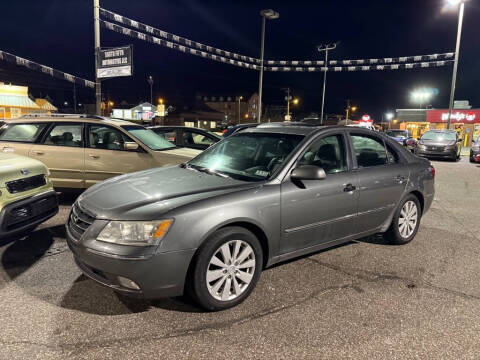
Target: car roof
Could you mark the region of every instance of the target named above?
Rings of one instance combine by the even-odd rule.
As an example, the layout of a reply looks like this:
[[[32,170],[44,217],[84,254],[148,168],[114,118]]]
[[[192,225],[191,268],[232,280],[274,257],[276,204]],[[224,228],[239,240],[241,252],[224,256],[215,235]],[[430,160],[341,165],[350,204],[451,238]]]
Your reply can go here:
[[[281,123],[269,123],[263,124],[257,127],[244,130],[242,133],[277,133],[282,134],[303,135],[305,136],[322,129],[331,128],[343,128],[345,127],[331,126],[314,126],[299,122],[293,122],[291,123],[285,122]]]
[[[5,119],[5,124],[24,123],[32,123],[55,122],[63,122],[61,123],[70,122],[85,122],[92,123],[105,124],[117,126],[128,125],[140,125],[135,123],[120,119],[112,118],[105,117],[75,114],[64,114],[52,116],[47,115],[25,116],[20,118],[12,119]]]

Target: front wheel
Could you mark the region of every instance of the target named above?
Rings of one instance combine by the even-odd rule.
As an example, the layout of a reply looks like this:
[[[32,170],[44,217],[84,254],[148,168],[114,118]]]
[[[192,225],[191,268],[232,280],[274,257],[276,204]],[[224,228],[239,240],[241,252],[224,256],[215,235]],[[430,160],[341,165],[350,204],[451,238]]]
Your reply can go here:
[[[229,227],[216,231],[201,247],[195,258],[189,281],[188,293],[205,309],[212,311],[224,310],[238,305],[250,295],[259,279],[263,264],[262,248],[257,238],[249,231],[240,227]]]
[[[412,241],[416,234],[420,225],[421,213],[421,208],[418,199],[415,195],[411,194],[404,198],[395,213],[390,226],[385,235],[389,242],[396,245],[403,245]]]

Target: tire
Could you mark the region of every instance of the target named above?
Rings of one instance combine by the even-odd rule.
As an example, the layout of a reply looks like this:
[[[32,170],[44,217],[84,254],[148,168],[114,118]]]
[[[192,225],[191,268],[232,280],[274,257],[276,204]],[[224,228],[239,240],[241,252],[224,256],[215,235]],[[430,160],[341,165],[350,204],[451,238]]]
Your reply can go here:
[[[187,283],[187,293],[203,308],[210,311],[218,311],[233,307],[244,301],[254,289],[259,279],[263,266],[263,257],[262,248],[256,236],[249,231],[241,227],[228,227],[219,230],[212,234],[199,249],[194,259]],[[235,258],[240,260],[239,264],[235,263]],[[207,282],[207,275],[211,280]],[[226,250],[228,257],[224,256]],[[244,259],[245,254],[249,254]]]
[[[412,194],[408,194],[401,202],[394,214],[391,225],[385,234],[386,239],[392,244],[397,245],[402,245],[410,243],[416,235],[419,227],[422,214],[421,213],[421,207],[418,198]],[[409,225],[413,225],[413,229],[407,225],[407,229],[401,227],[402,221],[405,223],[405,215],[409,215],[407,220],[407,224],[409,223],[408,219],[414,219],[414,213],[416,213],[415,224],[411,220]],[[416,206],[411,211],[407,210],[413,205]]]
[[[470,159],[470,163],[475,163],[475,159],[472,157],[470,157],[469,161]]]

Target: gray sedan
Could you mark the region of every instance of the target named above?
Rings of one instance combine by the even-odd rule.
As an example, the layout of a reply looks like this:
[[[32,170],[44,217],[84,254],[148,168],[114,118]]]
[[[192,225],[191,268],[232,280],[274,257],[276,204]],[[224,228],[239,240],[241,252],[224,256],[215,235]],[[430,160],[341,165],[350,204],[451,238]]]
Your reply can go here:
[[[216,144],[192,160],[179,166],[158,168],[114,178],[94,186],[82,194],[75,203],[66,226],[68,243],[78,265],[85,275],[122,293],[147,298],[178,296],[186,292],[207,310],[221,310],[237,305],[252,293],[263,269],[277,263],[373,234],[382,233],[394,244],[406,244],[415,237],[423,214],[428,210],[433,200],[435,170],[427,160],[414,156],[387,136],[358,128],[334,127],[314,127],[298,125],[279,124],[271,127],[247,129]]]

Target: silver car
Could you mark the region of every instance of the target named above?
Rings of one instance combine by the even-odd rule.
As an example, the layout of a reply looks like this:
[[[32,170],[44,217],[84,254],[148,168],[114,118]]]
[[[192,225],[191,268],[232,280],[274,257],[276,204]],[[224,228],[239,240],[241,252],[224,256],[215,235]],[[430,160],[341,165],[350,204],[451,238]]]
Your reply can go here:
[[[149,170],[117,177],[96,185],[82,194],[75,203],[66,226],[68,243],[80,268],[87,276],[119,292],[145,298],[178,296],[186,292],[207,310],[221,310],[237,305],[253,291],[263,269],[277,263],[373,234],[382,233],[394,244],[407,244],[417,233],[422,215],[430,208],[434,195],[434,169],[427,160],[417,157],[383,134],[358,128],[344,127],[320,127],[280,124],[276,126],[247,129],[217,143],[190,161],[180,165]]]

